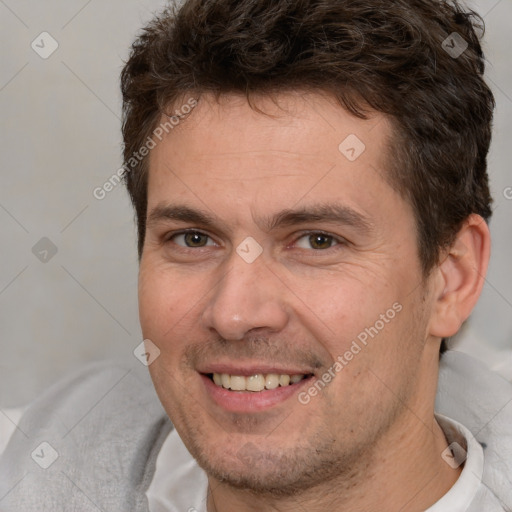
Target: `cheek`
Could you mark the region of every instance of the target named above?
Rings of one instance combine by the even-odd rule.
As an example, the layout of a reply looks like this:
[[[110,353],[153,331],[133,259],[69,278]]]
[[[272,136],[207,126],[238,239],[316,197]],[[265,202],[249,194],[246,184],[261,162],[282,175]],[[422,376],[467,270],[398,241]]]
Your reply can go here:
[[[139,274],[138,285],[138,292],[140,321],[144,336],[148,338],[163,341],[162,339],[171,335],[171,330],[191,309],[194,295],[193,286],[182,283],[173,275],[156,265],[142,262]]]
[[[144,337],[153,339],[159,330],[159,324],[163,321],[165,317],[164,313],[167,305],[162,300],[162,296],[164,288],[159,280],[155,278],[155,273],[146,272],[142,267],[139,275],[138,286],[139,315]]]
[[[154,383],[156,391],[169,414],[176,414],[176,405],[181,399],[182,390],[191,388],[188,382],[190,375],[188,371],[185,376],[181,370],[184,349],[189,339],[199,337],[193,332],[191,318],[195,311],[194,307],[200,294],[194,292],[193,286],[183,283],[176,279],[176,274],[167,271],[158,265],[149,265],[145,262],[141,262],[138,284],[139,308],[140,323],[144,339],[150,339],[160,350],[159,355],[148,368]]]
[[[296,294],[303,297],[303,309],[305,313],[309,312],[309,316],[316,319],[318,334],[324,333],[329,338],[338,338],[347,341],[356,337],[359,333],[379,320],[380,315],[390,309],[397,298],[397,291],[386,286],[379,287],[379,283],[375,279],[373,285],[357,279],[349,278],[340,279],[340,275],[317,282],[315,286],[310,286]]]
[[[316,341],[322,344],[328,353],[333,365],[338,362],[333,371],[338,377],[334,389],[344,389],[343,394],[357,381],[363,390],[368,382],[374,383],[375,377],[370,370],[388,375],[395,373],[391,370],[400,366],[412,348],[405,341],[412,336],[419,336],[407,318],[411,309],[410,297],[406,299],[399,286],[392,286],[383,281],[379,282],[375,280],[372,285],[353,280],[339,280],[335,285],[324,286],[323,293],[313,289],[309,291],[307,305],[316,315],[309,313],[310,329]],[[305,324],[305,315],[300,321]]]

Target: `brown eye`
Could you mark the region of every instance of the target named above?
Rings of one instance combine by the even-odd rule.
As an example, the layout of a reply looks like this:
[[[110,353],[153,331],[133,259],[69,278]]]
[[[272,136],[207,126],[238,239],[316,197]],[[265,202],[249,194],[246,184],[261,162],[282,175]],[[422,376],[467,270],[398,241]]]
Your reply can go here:
[[[173,236],[171,240],[178,245],[183,246],[190,248],[199,248],[204,247],[210,245],[214,245],[211,241],[209,236],[202,233],[194,231],[189,231],[191,232],[180,233]]]
[[[309,243],[313,249],[327,249],[331,247],[334,239],[330,236],[322,234],[314,234],[309,236]]]
[[[306,249],[323,250],[328,249],[332,247],[338,243],[336,239],[333,236],[322,233],[310,233],[312,234],[307,234],[301,237],[297,240],[296,245],[301,248]]]

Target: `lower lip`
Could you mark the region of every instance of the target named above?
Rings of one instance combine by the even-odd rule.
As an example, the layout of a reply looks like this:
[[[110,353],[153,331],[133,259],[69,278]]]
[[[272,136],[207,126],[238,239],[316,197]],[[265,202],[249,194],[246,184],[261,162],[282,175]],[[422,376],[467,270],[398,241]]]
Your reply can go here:
[[[231,391],[217,385],[207,376],[201,374],[201,378],[205,386],[207,392],[217,405],[230,412],[234,412],[245,413],[263,411],[283,402],[299,392],[301,388],[307,385],[313,377],[306,378],[294,384],[270,390],[265,390],[260,392],[242,391]]]

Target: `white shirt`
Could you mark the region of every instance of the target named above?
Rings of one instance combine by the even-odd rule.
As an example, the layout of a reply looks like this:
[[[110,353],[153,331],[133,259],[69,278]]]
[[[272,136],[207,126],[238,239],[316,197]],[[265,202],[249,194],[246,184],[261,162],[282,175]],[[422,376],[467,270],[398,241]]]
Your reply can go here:
[[[164,442],[157,458],[155,472],[151,483],[146,493],[148,500],[150,512],[207,512],[206,507],[207,490],[208,482],[206,474],[190,454],[174,428]]]
[[[157,459],[155,475],[147,492],[150,512],[206,512],[207,478],[206,474],[197,464],[184,445],[176,431],[173,430],[164,443]],[[484,466],[484,453],[482,447],[469,431],[461,424],[444,416],[435,415],[450,445],[455,442],[467,451],[466,458],[460,477],[447,494],[425,512],[468,512],[477,499],[486,504],[487,509],[478,508],[478,512],[493,512],[502,508],[489,508],[490,501],[482,484],[482,477]]]

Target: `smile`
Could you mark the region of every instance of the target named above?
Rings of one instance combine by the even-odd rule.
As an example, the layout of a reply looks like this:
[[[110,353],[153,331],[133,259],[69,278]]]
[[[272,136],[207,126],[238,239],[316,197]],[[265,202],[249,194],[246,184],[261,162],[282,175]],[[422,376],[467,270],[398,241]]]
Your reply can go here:
[[[228,390],[237,391],[243,391],[260,392],[264,390],[273,390],[279,387],[287,387],[297,383],[306,378],[308,375],[300,374],[296,374],[292,375],[271,373],[267,374],[257,374],[249,376],[232,375],[225,373],[214,373],[208,375],[213,382],[218,386]]]

